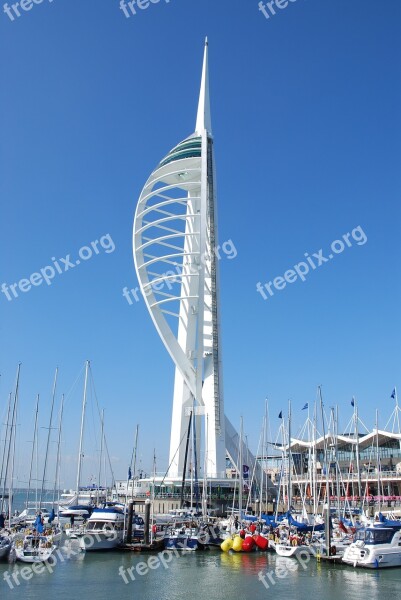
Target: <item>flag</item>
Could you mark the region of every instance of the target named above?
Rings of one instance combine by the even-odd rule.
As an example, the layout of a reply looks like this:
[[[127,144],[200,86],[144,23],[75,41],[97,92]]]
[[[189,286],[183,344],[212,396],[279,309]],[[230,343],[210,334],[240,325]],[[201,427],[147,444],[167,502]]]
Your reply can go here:
[[[129,466],[128,471],[128,481],[131,480],[132,476],[131,466],[130,468]]]
[[[353,397],[351,401],[351,406],[355,407],[353,406],[355,406],[355,401]]]
[[[305,403],[304,407],[301,409],[304,410],[308,409],[308,405],[309,407],[308,403]]]
[[[249,479],[249,466],[245,465],[243,465],[243,479]]]
[[[396,391],[396,390],[394,387],[392,394],[391,393],[391,398],[395,399]]]
[[[281,410],[278,416],[279,419],[282,419],[283,417],[282,412]]]

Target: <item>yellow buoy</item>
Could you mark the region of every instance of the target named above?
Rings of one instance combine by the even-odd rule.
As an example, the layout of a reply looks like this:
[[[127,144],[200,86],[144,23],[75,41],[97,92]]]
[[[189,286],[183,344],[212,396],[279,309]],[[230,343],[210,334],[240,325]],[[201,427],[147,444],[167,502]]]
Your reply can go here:
[[[243,540],[239,535],[235,536],[233,541],[233,545],[232,547],[234,551],[239,552],[242,550]]]
[[[228,552],[233,546],[233,540],[230,538],[228,538],[222,542],[220,547],[223,552]]]

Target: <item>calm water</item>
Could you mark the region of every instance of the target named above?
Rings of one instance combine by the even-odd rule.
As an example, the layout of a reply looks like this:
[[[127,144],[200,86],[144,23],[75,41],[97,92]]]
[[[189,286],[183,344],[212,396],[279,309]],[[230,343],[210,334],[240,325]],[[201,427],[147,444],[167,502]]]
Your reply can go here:
[[[21,564],[12,565],[0,564],[0,598],[32,600],[67,600],[90,597],[100,600],[139,598],[143,600],[195,600],[202,598],[266,598],[278,595],[289,600],[307,600],[322,598],[329,600],[366,600],[394,600],[399,596],[401,587],[401,570],[375,571],[361,571],[341,566],[330,567],[325,564],[318,564],[313,558],[304,570],[299,564],[297,571],[289,571],[285,565],[294,566],[298,561],[278,557],[273,554],[240,554],[228,555],[214,550],[201,553],[185,553],[179,556],[171,555],[171,561],[164,566],[155,562],[148,564],[154,568],[139,576],[147,566],[141,563],[156,555],[139,555],[135,553],[118,553],[88,554],[80,553],[56,565],[53,573],[32,574],[30,581],[24,581],[19,577],[20,585],[10,589],[3,577],[5,572],[11,575],[21,569]],[[269,590],[257,577],[260,572],[265,575],[270,572],[270,579],[265,577]],[[121,566],[129,583],[125,583],[119,572]],[[130,581],[129,568],[136,580]]]

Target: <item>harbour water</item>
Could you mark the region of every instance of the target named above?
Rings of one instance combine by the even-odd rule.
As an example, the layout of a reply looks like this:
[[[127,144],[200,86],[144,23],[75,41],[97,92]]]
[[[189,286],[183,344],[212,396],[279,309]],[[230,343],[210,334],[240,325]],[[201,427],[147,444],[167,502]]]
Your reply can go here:
[[[19,576],[17,585],[11,574],[21,571],[21,565],[0,564],[0,598],[32,600],[69,600],[84,597],[94,597],[99,600],[139,598],[143,600],[168,600],[216,598],[266,598],[278,595],[286,599],[309,600],[316,598],[327,600],[336,600],[344,598],[348,600],[390,600],[398,597],[401,584],[401,570],[364,571],[342,566],[333,566],[317,562],[315,558],[304,564],[294,559],[282,558],[272,553],[228,554],[213,550],[202,552],[185,552],[178,556],[164,553],[165,565],[157,559],[158,555],[130,553],[78,553],[54,566],[54,570],[46,569],[40,574],[33,573],[29,580],[25,581]],[[7,572],[11,577],[12,589],[3,576]],[[260,574],[264,575],[264,584]]]

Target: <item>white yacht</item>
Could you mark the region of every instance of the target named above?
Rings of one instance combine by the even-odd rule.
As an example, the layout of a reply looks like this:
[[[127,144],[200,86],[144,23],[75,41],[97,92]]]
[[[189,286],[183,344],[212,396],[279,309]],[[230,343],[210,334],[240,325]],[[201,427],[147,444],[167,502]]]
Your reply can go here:
[[[111,550],[117,547],[123,542],[124,532],[124,513],[116,507],[112,508],[104,508],[94,509],[88,521],[85,529],[83,533],[77,533],[76,536],[78,538],[81,550],[88,551]]]
[[[36,563],[47,562],[57,548],[57,544],[52,535],[45,535],[31,534],[25,536],[23,540],[17,540],[15,543],[16,560],[27,563]]]
[[[375,569],[389,567],[401,567],[401,526],[388,526],[380,524],[376,526],[369,527],[356,533],[356,540],[345,551],[342,560],[345,563],[357,567],[362,567]]]

